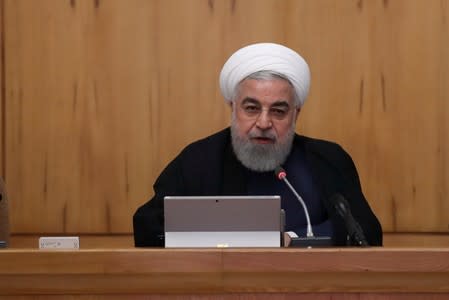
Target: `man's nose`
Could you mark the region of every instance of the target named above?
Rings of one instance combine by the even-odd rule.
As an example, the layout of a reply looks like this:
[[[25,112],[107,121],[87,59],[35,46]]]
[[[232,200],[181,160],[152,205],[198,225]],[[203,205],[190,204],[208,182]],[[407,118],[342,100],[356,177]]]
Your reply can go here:
[[[272,127],[272,122],[271,117],[268,110],[262,110],[260,114],[257,119],[256,126],[261,129],[268,129]]]

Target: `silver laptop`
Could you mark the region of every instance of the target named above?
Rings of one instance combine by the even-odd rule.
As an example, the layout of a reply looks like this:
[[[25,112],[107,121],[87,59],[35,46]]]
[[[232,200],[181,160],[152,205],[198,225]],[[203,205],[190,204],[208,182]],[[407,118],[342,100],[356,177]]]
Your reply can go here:
[[[165,247],[169,248],[184,247],[280,247],[280,241],[282,224],[280,196],[165,196],[164,201],[165,227]]]

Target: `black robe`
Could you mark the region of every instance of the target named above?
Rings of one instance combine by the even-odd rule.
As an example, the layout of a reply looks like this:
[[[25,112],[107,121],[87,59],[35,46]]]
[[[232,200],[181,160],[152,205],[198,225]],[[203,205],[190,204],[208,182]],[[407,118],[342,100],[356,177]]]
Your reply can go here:
[[[164,246],[163,235],[164,231],[163,196],[190,196],[247,195],[246,187],[245,168],[237,159],[232,149],[230,134],[231,129],[227,128],[217,133],[189,145],[163,170],[154,185],[155,196],[136,210],[133,220],[135,247],[153,246]],[[382,231],[380,223],[370,208],[362,192],[356,168],[350,156],[338,145],[331,142],[295,135],[293,148],[303,144],[307,161],[322,196],[322,200],[332,221],[333,229],[333,243],[337,246],[346,246],[348,233],[342,219],[336,212],[329,200],[332,195],[339,193],[345,197],[349,203],[352,214],[360,225],[370,245],[382,246]]]

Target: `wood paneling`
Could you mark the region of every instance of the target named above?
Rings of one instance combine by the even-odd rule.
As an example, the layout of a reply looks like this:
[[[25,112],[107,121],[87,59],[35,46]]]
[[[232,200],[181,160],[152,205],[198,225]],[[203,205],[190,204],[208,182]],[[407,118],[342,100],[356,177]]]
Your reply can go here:
[[[449,1],[292,1],[291,28],[304,28],[304,33],[289,31],[288,40],[296,49],[302,49],[312,68],[312,85],[310,97],[304,109],[300,126],[307,134],[337,141],[349,151],[357,165],[366,195],[386,230],[393,231],[436,231],[447,232],[449,228],[449,202],[447,197],[449,184],[449,150],[447,142],[449,135],[448,119],[449,43]]]
[[[390,293],[303,293],[273,293],[262,294],[258,293],[243,293],[221,294],[186,294],[180,295],[172,294],[168,295],[164,294],[140,295],[97,295],[48,295],[8,296],[3,296],[1,300],[25,300],[30,299],[34,300],[61,299],[65,299],[70,300],[74,299],[91,300],[100,300],[104,299],[111,300],[125,299],[132,300],[158,300],[162,298],[165,300],[185,300],[183,299],[199,300],[270,300],[274,298],[282,300],[422,300],[424,296],[426,300],[447,300],[448,295],[441,293],[412,293],[402,294],[398,293],[394,294]]]
[[[10,185],[13,229],[20,232],[115,232],[130,231],[132,211],[151,194],[151,183],[161,164],[157,149],[159,124],[153,117],[159,115],[156,98],[151,97],[152,88],[157,85],[152,75],[156,72],[152,26],[154,10],[148,1],[135,1],[130,5],[123,1],[9,1],[7,5],[7,41],[9,53],[6,73],[8,77],[7,122],[8,159],[7,172]]]
[[[5,89],[4,84],[4,57],[5,59],[4,52],[4,28],[3,24],[4,22],[3,14],[4,16],[3,10],[4,4],[3,0],[0,0],[0,177],[4,179],[4,153],[5,155],[4,149],[5,145],[4,142],[5,134],[4,125],[5,119],[4,115],[5,97],[4,93]]]
[[[133,211],[152,195],[152,183],[166,164],[188,143],[225,127],[229,121],[229,109],[222,100],[218,86],[218,74],[226,58],[240,46],[259,41],[281,42],[297,50],[307,59],[312,70],[311,94],[300,116],[298,131],[308,135],[337,141],[350,152],[358,168],[366,196],[387,231],[416,232],[449,232],[449,226],[449,144],[449,84],[449,0],[399,0],[395,1],[331,0],[304,1],[300,0],[225,0],[151,0],[109,1],[87,0],[4,0],[5,87],[5,109],[2,131],[5,135],[5,173],[10,195],[12,231],[18,233],[130,233]]]
[[[0,296],[16,296],[69,295],[73,296],[114,295],[130,296],[145,295],[165,295],[169,296],[184,295],[207,295],[221,299],[233,298],[237,294],[241,294],[243,299],[260,299],[256,296],[287,297],[298,296],[302,293],[312,293],[308,296],[322,296],[318,299],[339,299],[344,294],[357,299],[399,299],[395,296],[411,294],[415,298],[419,292],[423,298],[434,295],[446,295],[449,291],[449,249],[388,249],[376,248],[354,249],[336,249],[213,249],[99,249],[66,251],[50,250],[4,250],[0,252]],[[332,294],[338,297],[321,298],[328,294]]]
[[[4,31],[3,22],[3,2],[4,1],[0,0],[0,241],[4,241],[9,242],[9,211],[7,195],[5,186],[4,181],[4,160],[5,156],[4,147],[5,146],[4,141],[4,120],[5,122],[4,113],[5,100],[4,89],[4,42],[3,35]]]

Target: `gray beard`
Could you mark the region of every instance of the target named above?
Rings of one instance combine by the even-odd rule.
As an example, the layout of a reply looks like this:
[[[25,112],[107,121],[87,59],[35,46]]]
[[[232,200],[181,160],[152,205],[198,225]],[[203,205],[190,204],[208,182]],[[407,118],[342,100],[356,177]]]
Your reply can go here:
[[[284,163],[288,156],[291,150],[295,133],[294,126],[287,133],[283,141],[276,138],[276,142],[273,144],[258,144],[252,143],[248,136],[242,137],[238,135],[238,125],[233,121],[231,125],[231,139],[234,152],[238,160],[247,168],[254,171],[261,172],[273,171]]]

